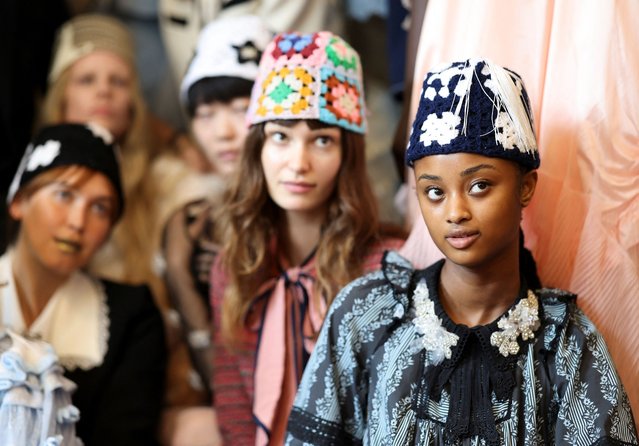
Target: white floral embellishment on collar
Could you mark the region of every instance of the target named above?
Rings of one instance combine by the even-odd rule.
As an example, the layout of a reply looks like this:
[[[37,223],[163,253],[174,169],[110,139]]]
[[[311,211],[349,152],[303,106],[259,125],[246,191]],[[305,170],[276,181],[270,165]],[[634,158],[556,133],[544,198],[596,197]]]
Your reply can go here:
[[[426,283],[423,279],[415,288],[413,300],[415,312],[415,316],[413,322],[417,330],[422,336],[415,341],[416,345],[419,349],[426,349],[430,354],[430,361],[434,366],[440,363],[445,359],[450,359],[452,355],[451,348],[456,345],[459,338],[456,334],[451,333],[442,327],[442,322],[435,313],[433,301],[429,297],[429,291]]]
[[[524,341],[534,338],[534,332],[539,328],[540,324],[538,314],[538,301],[534,293],[530,290],[528,290],[527,298],[521,300],[518,304],[499,320],[497,325],[501,330],[492,333],[490,341],[492,345],[499,348],[499,353],[505,357],[509,355],[516,355],[519,351],[519,345],[516,338],[520,335]]]

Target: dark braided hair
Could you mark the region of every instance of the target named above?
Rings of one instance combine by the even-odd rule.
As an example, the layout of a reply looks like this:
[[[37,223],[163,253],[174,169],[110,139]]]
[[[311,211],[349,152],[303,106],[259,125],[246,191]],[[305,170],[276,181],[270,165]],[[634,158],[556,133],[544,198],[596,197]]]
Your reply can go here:
[[[519,253],[520,273],[524,278],[529,288],[534,290],[542,288],[541,282],[537,272],[536,262],[530,250],[524,247],[524,234],[522,229],[520,227],[519,248],[520,246]]]

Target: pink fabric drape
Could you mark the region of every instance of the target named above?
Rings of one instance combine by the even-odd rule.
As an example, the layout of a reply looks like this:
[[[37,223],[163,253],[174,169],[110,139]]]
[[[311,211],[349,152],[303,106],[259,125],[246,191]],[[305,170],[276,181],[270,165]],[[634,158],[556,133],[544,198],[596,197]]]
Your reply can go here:
[[[430,0],[424,20],[416,63],[414,88],[412,94],[414,116],[424,74],[438,63],[478,56],[486,57],[519,73],[524,79],[533,107],[541,156],[540,180],[533,203],[525,212],[523,224],[527,242],[537,261],[539,272],[543,285],[567,289],[580,295],[577,301],[603,334],[631,401],[635,417],[639,414],[639,238],[639,2],[632,0],[603,1],[593,0],[527,0],[513,1],[491,0]],[[423,267],[441,256],[429,237],[411,193],[413,230],[401,253]]]

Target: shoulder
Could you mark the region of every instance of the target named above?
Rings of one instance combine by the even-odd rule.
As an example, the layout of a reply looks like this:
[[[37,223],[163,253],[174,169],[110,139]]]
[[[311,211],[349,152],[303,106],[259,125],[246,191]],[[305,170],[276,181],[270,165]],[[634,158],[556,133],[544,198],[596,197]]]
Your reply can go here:
[[[381,258],[381,268],[366,274],[346,285],[340,292],[332,304],[328,317],[335,319],[347,318],[352,320],[356,324],[359,319],[364,323],[371,318],[381,316],[389,322],[398,318],[402,318],[408,310],[408,298],[407,294],[415,271],[410,262],[403,258],[395,251],[386,251]]]
[[[109,353],[128,351],[135,351],[135,349],[142,348],[146,351],[145,360],[150,361],[162,360],[166,354],[165,347],[165,327],[163,317],[155,302],[148,286],[144,285],[129,285],[100,279],[106,293],[109,316]]]
[[[162,155],[155,159],[151,167],[151,176],[156,195],[161,198],[158,202],[158,218],[163,225],[170,216],[189,202],[205,199],[219,202],[225,189],[225,181],[217,175],[199,173],[193,170],[178,157],[170,155]]]
[[[555,352],[559,351],[563,353],[580,350],[583,345],[588,344],[592,347],[597,346],[605,348],[605,342],[594,324],[576,303],[577,295],[564,290],[545,288],[537,291],[542,311],[542,324],[544,328],[544,350]]]
[[[366,272],[376,270],[380,268],[381,261],[387,252],[398,250],[404,245],[404,239],[393,236],[384,236],[370,245],[370,246],[366,252],[366,257],[364,258],[363,271]]]

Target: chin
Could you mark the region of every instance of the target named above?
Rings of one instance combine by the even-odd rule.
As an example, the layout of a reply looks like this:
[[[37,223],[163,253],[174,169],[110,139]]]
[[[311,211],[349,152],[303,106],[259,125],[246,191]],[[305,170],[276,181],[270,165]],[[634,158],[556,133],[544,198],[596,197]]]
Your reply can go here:
[[[453,252],[449,249],[445,250],[442,250],[447,260],[458,266],[466,268],[471,269],[482,267],[490,262],[484,257],[478,256],[477,254],[467,251],[457,250]]]

